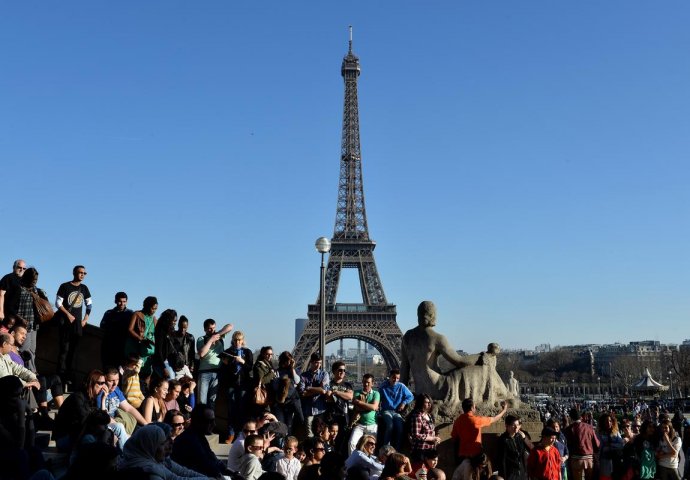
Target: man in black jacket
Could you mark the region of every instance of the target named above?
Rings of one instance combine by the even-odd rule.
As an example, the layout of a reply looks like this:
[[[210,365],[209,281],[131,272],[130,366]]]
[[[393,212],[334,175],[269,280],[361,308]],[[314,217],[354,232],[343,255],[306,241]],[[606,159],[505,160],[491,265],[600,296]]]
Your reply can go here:
[[[531,442],[521,430],[520,418],[511,414],[506,416],[505,421],[505,427],[506,431],[499,437],[499,442],[497,452],[497,461],[495,466],[505,480],[527,480],[525,460],[526,454],[533,447]]]
[[[128,327],[133,314],[132,310],[127,308],[128,297],[125,292],[118,292],[115,296],[115,308],[109,310],[105,312],[101,321],[100,326],[103,331],[103,335],[101,347],[101,354],[102,366],[104,370],[110,367],[118,367],[124,362],[124,345],[128,335]]]

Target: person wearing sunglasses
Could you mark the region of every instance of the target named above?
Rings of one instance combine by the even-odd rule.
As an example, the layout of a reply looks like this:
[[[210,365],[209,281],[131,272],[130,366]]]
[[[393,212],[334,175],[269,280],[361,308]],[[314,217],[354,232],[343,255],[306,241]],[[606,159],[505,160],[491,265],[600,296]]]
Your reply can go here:
[[[18,309],[19,297],[21,287],[20,280],[27,268],[25,260],[19,259],[13,263],[12,272],[3,276],[0,280],[0,321],[12,314],[16,314]]]
[[[62,452],[70,452],[80,434],[84,422],[90,413],[97,409],[106,410],[105,395],[101,396],[101,403],[97,404],[97,399],[101,393],[107,394],[109,390],[104,373],[99,370],[92,370],[86,377],[81,389],[67,397],[57,412],[54,423],[53,434],[58,450]]]
[[[327,409],[326,416],[329,420],[329,424],[335,423],[338,431],[342,433],[348,428],[353,406],[352,402],[354,394],[354,389],[352,383],[347,380],[347,373],[345,363],[341,361],[337,361],[332,364],[332,375],[326,400]],[[343,443],[348,439],[346,435],[335,436],[334,447],[336,451],[343,452]],[[333,441],[333,435],[330,440]]]
[[[240,467],[240,461],[245,452],[245,439],[250,435],[257,434],[257,423],[253,420],[247,420],[244,424],[240,433],[236,436],[228,454],[227,463],[228,470],[239,471]]]
[[[357,445],[357,449],[349,456],[345,462],[345,466],[348,472],[358,470],[366,470],[369,476],[379,476],[383,470],[384,466],[375,455],[376,449],[376,442],[377,440],[375,436],[366,434],[361,437]]]
[[[149,424],[138,410],[128,403],[124,395],[118,386],[119,382],[119,372],[116,368],[110,367],[105,371],[106,389],[97,395],[96,404],[103,407],[111,419],[110,423],[108,427],[118,438],[118,446],[122,449],[126,441],[133,432],[137,425],[144,425]]]
[[[186,424],[185,419],[181,412],[177,410],[172,409],[167,411],[163,422],[171,427],[171,438],[173,441],[184,431]]]
[[[311,354],[308,369],[302,372],[300,381],[298,385],[305,422],[305,426],[308,436],[312,437],[312,423],[315,417],[322,416],[326,411],[326,394],[329,390],[330,376],[323,368],[323,361],[321,355],[315,352]]]
[[[380,399],[380,393],[372,388],[374,379],[373,374],[367,373],[362,376],[362,389],[355,391],[353,400],[354,412],[359,415],[350,421],[353,423],[348,445],[348,456],[355,450],[360,438],[365,434],[376,435],[377,431],[376,416],[379,407]]]
[[[83,329],[87,323],[92,309],[92,301],[89,289],[83,282],[87,274],[86,268],[82,265],[78,265],[73,268],[73,280],[61,284],[58,290],[55,303],[57,309],[56,314],[59,320],[59,346],[57,374],[66,382],[72,381],[71,374],[74,370],[74,357],[82,335]]]
[[[5,435],[11,438],[19,449],[23,449],[27,445],[33,445],[33,433],[27,418],[28,407],[27,402],[22,397],[27,387],[41,388],[34,373],[13,361],[9,354],[12,350],[13,337],[9,334],[3,332],[0,336],[0,404],[0,423],[4,427]]]
[[[265,473],[261,464],[261,461],[264,456],[264,439],[262,436],[255,434],[250,434],[245,441],[245,453],[241,459],[239,472],[243,479],[248,480],[256,480]]]

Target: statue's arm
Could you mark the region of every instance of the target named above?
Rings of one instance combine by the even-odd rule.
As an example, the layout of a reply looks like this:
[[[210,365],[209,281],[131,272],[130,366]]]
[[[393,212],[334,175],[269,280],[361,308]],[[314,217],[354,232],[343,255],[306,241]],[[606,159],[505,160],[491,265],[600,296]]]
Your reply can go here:
[[[471,364],[462,358],[450,345],[445,336],[439,335],[436,339],[436,352],[442,356],[451,363],[457,367],[463,367],[468,366]]]

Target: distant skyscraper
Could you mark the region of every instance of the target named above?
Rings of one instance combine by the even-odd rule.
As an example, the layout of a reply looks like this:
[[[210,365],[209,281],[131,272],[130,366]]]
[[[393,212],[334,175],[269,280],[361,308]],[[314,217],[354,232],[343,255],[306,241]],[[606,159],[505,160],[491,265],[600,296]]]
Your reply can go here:
[[[308,319],[304,318],[297,318],[299,319],[295,319],[295,343],[297,343],[308,322]]]

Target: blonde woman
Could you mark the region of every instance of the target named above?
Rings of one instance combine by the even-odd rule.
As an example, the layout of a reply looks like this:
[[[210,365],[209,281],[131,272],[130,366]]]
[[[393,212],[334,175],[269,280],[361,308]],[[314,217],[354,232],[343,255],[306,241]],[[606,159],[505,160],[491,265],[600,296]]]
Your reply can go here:
[[[251,374],[253,366],[253,355],[251,350],[245,347],[245,337],[241,331],[235,331],[232,336],[230,347],[221,354],[223,373],[227,381],[227,397],[228,427],[228,435],[226,443],[231,444],[234,440],[235,436],[241,432],[242,426],[248,419],[245,406],[247,393],[252,391],[254,385],[251,379]]]
[[[383,470],[384,466],[375,455],[376,445],[376,437],[365,433],[360,439],[357,444],[357,448],[352,453],[345,462],[345,466],[348,471],[351,469],[361,469],[369,472],[369,476],[379,476]]]

